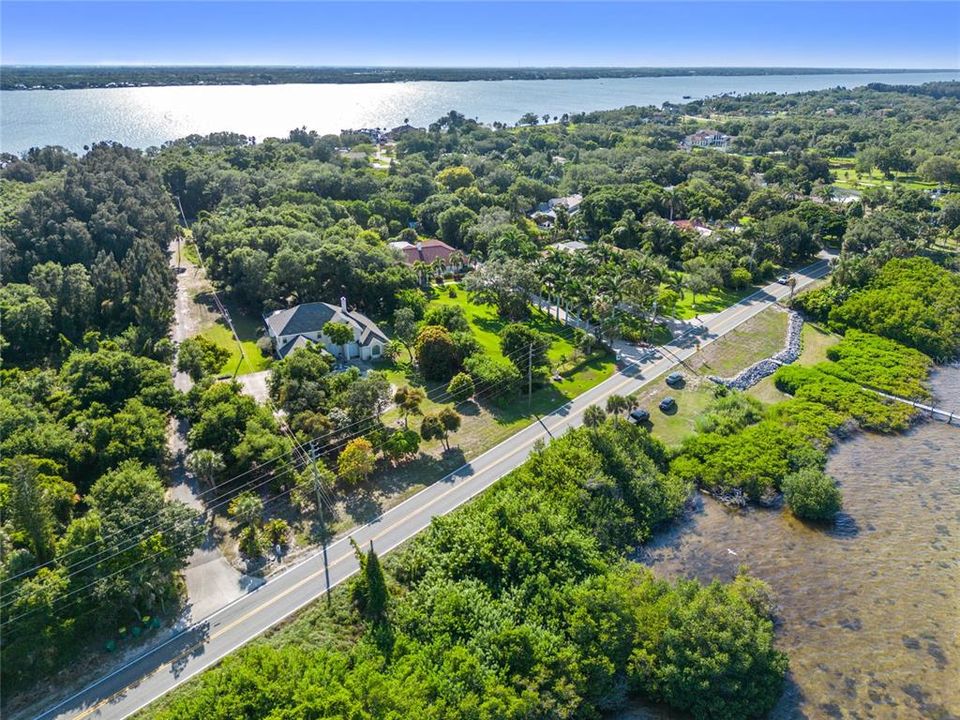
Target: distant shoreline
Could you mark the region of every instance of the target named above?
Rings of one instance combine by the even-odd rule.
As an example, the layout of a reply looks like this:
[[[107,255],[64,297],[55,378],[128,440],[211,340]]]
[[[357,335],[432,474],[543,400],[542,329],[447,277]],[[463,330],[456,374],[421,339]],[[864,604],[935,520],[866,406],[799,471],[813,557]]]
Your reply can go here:
[[[453,82],[523,80],[621,79],[650,77],[827,75],[836,74],[955,72],[957,69],[817,68],[755,67],[595,67],[464,68],[368,67],[183,66],[5,66],[0,69],[0,90],[48,90],[212,85],[344,84],[387,83],[426,81]]]

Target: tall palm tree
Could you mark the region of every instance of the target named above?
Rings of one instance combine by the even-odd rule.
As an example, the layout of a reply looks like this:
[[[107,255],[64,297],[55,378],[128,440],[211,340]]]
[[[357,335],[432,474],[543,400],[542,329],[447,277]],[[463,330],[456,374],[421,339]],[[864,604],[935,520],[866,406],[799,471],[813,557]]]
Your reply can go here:
[[[419,283],[421,286],[426,285],[427,272],[429,267],[428,264],[420,260],[418,260],[413,263],[412,268],[418,278]]]

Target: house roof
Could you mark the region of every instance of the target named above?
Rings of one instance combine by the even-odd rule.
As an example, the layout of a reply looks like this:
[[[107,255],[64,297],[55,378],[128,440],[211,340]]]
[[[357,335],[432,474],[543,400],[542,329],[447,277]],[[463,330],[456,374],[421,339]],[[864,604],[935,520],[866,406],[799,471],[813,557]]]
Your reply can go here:
[[[584,250],[589,246],[585,243],[578,240],[572,240],[553,244],[548,247],[562,251],[572,253]]]
[[[358,330],[360,335],[360,345],[365,346],[375,339],[386,342],[387,337],[372,320],[363,314],[356,311],[343,310],[340,306],[320,302],[300,304],[294,307],[276,311],[265,317],[265,322],[273,336],[302,335],[308,333],[319,333],[327,322],[344,323]]]
[[[579,207],[583,199],[582,194],[574,194],[569,196],[553,198],[537,206],[534,213],[553,215],[555,218],[555,213],[554,209],[558,206],[562,205],[569,209],[571,212],[575,212]]]
[[[295,350],[305,347],[312,343],[310,340],[303,335],[297,335],[294,339],[288,342],[278,349],[277,352],[278,356],[282,359],[284,358]]]
[[[709,228],[698,222],[684,219],[686,220],[676,220],[670,221],[673,225],[683,230],[693,231],[705,237],[711,235],[713,231]]]
[[[458,251],[440,240],[430,239],[422,241],[415,245],[405,241],[396,241],[389,244],[403,254],[405,264],[412,265],[417,261],[431,263],[437,259],[448,260],[453,253]]]

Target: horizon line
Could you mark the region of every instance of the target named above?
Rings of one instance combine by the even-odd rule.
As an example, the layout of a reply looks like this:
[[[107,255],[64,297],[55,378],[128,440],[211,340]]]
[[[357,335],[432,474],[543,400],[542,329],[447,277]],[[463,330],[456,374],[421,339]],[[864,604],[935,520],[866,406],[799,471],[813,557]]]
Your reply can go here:
[[[286,69],[340,69],[344,70],[365,69],[390,70],[434,69],[503,70],[560,70],[564,69],[593,70],[613,69],[620,70],[701,70],[710,69],[743,70],[759,69],[774,70],[826,70],[888,72],[950,72],[960,70],[960,66],[935,68],[925,67],[888,67],[813,65],[521,65],[470,65],[448,64],[380,65],[356,65],[260,63],[256,64],[216,63],[131,63],[127,62],[87,63],[0,63],[0,68],[150,68],[155,69],[178,68],[225,68],[246,69],[263,68]]]

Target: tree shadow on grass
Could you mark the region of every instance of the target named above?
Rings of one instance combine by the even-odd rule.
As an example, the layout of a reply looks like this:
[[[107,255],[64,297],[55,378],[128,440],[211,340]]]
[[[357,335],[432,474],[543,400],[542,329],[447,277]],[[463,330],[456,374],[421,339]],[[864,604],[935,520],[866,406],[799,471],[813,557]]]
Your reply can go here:
[[[383,499],[398,497],[419,486],[427,486],[442,479],[466,463],[466,456],[459,447],[453,447],[436,457],[422,452],[414,459],[397,465],[379,468],[374,480],[342,493],[341,498],[346,513],[355,523],[364,523],[372,521],[384,512]]]

